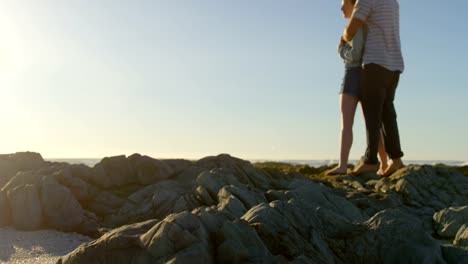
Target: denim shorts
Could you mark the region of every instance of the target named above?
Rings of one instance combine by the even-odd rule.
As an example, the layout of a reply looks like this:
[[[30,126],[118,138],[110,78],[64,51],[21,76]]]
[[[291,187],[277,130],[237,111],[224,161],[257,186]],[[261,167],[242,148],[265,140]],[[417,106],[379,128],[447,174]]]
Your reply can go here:
[[[345,68],[345,71],[342,84],[341,87],[340,94],[342,93],[358,97],[359,93],[359,87],[361,71],[361,67],[357,66],[358,67],[353,67]]]

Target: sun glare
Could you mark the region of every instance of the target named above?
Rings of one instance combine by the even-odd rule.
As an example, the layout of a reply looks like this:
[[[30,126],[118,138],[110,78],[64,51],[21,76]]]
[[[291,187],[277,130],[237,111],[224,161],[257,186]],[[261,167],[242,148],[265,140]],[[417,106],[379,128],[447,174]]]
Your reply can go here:
[[[24,37],[15,25],[15,21],[7,16],[0,16],[0,33],[2,36],[2,40],[0,43],[0,69],[4,74],[13,72],[20,71],[26,68],[30,65],[30,61],[28,61],[27,51],[25,45]]]

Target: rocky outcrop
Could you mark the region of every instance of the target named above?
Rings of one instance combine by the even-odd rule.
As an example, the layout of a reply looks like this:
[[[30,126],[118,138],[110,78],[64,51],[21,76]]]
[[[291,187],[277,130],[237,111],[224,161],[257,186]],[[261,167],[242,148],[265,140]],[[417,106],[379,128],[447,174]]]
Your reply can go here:
[[[42,157],[39,153],[29,152],[18,152],[14,154],[8,154],[0,155],[0,190],[9,180],[9,179],[18,173],[18,172],[23,171],[36,170],[46,165]]]
[[[468,247],[468,224],[466,221],[465,224],[461,226],[457,233],[455,237],[454,244],[457,245],[465,247]]]
[[[38,185],[26,184],[12,188],[7,191],[7,197],[9,202],[9,206],[11,209],[12,221],[15,227],[24,230],[34,230],[40,228],[42,225],[43,217],[42,206],[40,198],[40,191]]]
[[[137,199],[137,193],[149,186],[162,182],[186,169],[192,162],[184,160],[158,160],[136,154],[129,157],[121,156],[105,158],[93,168],[82,165],[71,165],[64,163],[44,162],[39,153],[19,153],[11,155],[0,155],[0,178],[6,180],[0,187],[0,226],[11,225],[21,229],[55,228],[59,230],[80,232],[89,235],[99,235],[99,230],[118,227],[125,224],[138,222],[161,215],[165,216],[173,212],[186,210],[200,205],[194,198],[186,195],[187,189],[181,187],[177,189],[160,183],[160,192],[156,194],[156,189],[150,191],[150,204],[159,209],[152,213],[144,206],[137,208],[149,200]],[[172,210],[175,205],[178,209]]]
[[[436,213],[433,218],[434,222],[434,225],[438,235],[442,237],[449,238],[454,238],[460,228],[466,223],[468,223],[468,206],[464,206],[462,207],[452,207],[444,209]]]
[[[5,192],[1,192],[0,190],[0,227],[3,226],[10,225],[11,223],[11,211],[9,201],[7,200],[7,196]]]
[[[224,154],[195,161],[177,160],[160,160],[137,154],[128,157],[120,156],[105,158],[94,167],[44,162],[35,169],[15,172],[2,187],[0,193],[0,225],[11,225],[28,230],[46,228],[77,232],[96,237],[94,241],[85,244],[60,259],[59,263],[398,263],[456,263],[466,260],[467,252],[466,209],[468,205],[468,178],[458,170],[440,166],[410,166],[400,170],[387,178],[381,178],[374,174],[330,176],[323,175],[322,170],[304,169],[285,170],[286,164],[279,167],[255,166],[249,162]]]
[[[124,156],[107,157],[103,159],[99,163],[94,166],[93,171],[94,176],[89,178],[94,183],[98,186],[105,189],[112,187],[128,185],[129,184],[137,184],[146,185],[167,179],[171,176],[181,171],[191,164],[189,161],[179,160],[168,160],[167,162],[151,158],[147,156],[142,156],[138,154],[134,154],[127,158]]]
[[[129,161],[134,171],[137,182],[142,183],[140,184],[146,185],[150,184],[167,179],[173,174],[172,168],[166,163],[159,160],[154,159],[147,156],[142,156],[138,154],[134,154],[128,158]]]
[[[417,206],[426,206],[434,209],[439,210],[453,206],[466,206],[468,197],[468,179],[459,171],[436,167],[428,166],[411,166],[397,172],[389,178],[390,181],[388,185],[390,189],[395,190],[408,205]]]
[[[130,195],[123,204],[121,204],[116,212],[105,219],[108,226],[119,226],[125,223],[132,222],[138,222],[154,218],[163,218],[171,213],[178,212],[190,209],[186,206],[181,205],[177,206],[177,202],[184,198],[186,191],[177,181],[168,180],[145,187]]]
[[[84,211],[76,198],[68,188],[60,184],[52,177],[44,178],[41,188],[41,197],[42,208],[47,226],[53,227],[59,230],[69,231],[74,230],[84,221]]]
[[[443,257],[447,264],[461,264],[468,263],[468,251],[465,247],[461,247],[453,245],[447,245],[447,244],[441,246]]]
[[[444,263],[440,244],[428,234],[424,230],[423,223],[418,219],[402,210],[396,209],[389,209],[378,213],[366,222],[364,222],[365,232],[357,236],[345,240],[345,249],[346,259],[354,263]]]
[[[98,186],[105,189],[114,186],[120,186],[135,182],[136,180],[134,172],[129,162],[124,155],[120,156],[112,157],[107,157],[103,159],[99,163],[94,166],[94,176],[90,179]]]
[[[126,225],[115,229],[105,234],[98,239],[89,243],[83,245],[76,250],[74,254],[70,254],[60,259],[57,263],[142,263],[151,263],[152,257],[143,250],[139,236],[145,233],[155,225],[160,220],[154,219],[144,222],[130,225]]]

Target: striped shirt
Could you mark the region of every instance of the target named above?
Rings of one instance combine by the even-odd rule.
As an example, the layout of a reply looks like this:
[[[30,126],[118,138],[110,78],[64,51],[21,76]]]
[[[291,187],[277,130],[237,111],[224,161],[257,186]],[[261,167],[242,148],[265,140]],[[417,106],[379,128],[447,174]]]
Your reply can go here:
[[[363,58],[363,64],[375,63],[391,71],[404,71],[404,63],[401,48],[399,26],[399,5],[398,0],[357,0],[353,13],[353,17],[361,20],[367,23],[368,30],[366,39],[366,43]]]

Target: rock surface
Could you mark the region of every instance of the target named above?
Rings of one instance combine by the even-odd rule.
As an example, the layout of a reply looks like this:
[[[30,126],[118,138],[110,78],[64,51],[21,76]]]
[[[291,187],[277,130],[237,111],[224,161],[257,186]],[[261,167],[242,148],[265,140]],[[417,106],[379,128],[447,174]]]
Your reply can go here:
[[[39,228],[42,226],[43,216],[41,200],[40,201],[39,187],[35,185],[27,184],[10,189],[7,193],[7,197],[9,202],[9,208],[11,208],[11,213],[12,221],[15,227],[22,230],[34,230]]]
[[[51,228],[84,234],[97,238],[59,259],[59,263],[368,263],[455,263],[466,260],[468,235],[467,227],[468,177],[458,170],[439,166],[407,166],[387,178],[381,178],[374,174],[329,176],[322,174],[326,167],[317,169],[308,168],[288,169],[287,165],[258,165],[224,154],[195,161],[177,160],[160,160],[138,154],[105,158],[93,167],[44,162],[39,154],[30,154],[27,162],[14,160],[14,156],[0,156],[0,170],[8,173],[0,189],[0,225],[10,225],[27,230]],[[451,242],[440,242],[441,237]],[[20,154],[18,160],[26,160]]]
[[[454,244],[457,245],[465,247],[468,247],[468,223],[466,223],[462,226],[461,226],[455,237]]]
[[[450,238],[454,238],[458,231],[464,224],[468,224],[468,206],[464,206],[462,207],[451,207],[440,211],[435,214],[433,218],[434,219],[435,227],[437,232],[441,237]]]

